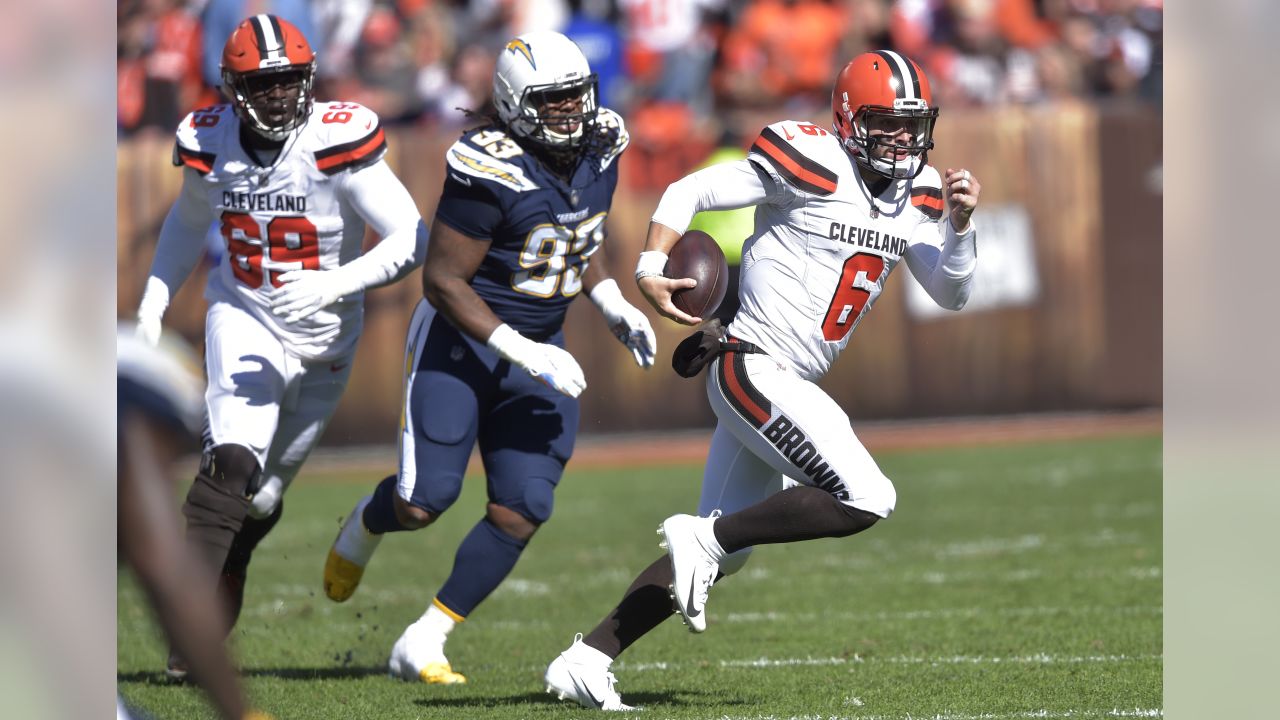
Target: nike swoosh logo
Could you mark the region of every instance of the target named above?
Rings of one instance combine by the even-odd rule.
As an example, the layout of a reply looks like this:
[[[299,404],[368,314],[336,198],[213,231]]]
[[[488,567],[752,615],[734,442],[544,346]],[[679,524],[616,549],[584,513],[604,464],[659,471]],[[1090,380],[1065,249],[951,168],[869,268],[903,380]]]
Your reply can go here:
[[[469,186],[472,184],[470,178],[460,176],[455,173],[450,172],[450,176],[456,181],[464,185]]]
[[[696,578],[691,578],[691,582],[686,603],[686,613],[690,618],[697,617],[701,612],[700,610],[696,611],[693,610],[693,603],[695,590],[697,583]]]
[[[792,140],[795,138],[794,137],[784,125],[784,134],[785,134],[788,141]]]
[[[591,702],[595,705],[598,710],[603,708],[604,701],[597,698],[587,685],[583,683],[583,688]]]

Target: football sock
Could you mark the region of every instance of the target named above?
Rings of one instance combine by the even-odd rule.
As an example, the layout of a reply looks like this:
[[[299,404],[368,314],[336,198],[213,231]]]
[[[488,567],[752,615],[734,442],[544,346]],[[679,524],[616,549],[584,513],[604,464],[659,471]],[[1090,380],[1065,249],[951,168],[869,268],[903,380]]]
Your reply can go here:
[[[228,609],[229,621],[228,632],[236,625],[243,604],[244,590],[248,567],[254,550],[278,522],[283,512],[283,501],[279,501],[274,512],[264,518],[258,519],[251,516],[246,517],[240,531],[236,534],[222,569],[218,591]]]
[[[425,631],[439,635],[445,639],[459,621],[451,615],[452,611],[443,606],[438,599],[434,599],[432,603],[417,622]]]
[[[400,522],[395,512],[394,501],[398,476],[392,475],[380,481],[361,516],[364,527],[372,533],[378,534],[408,530]]]
[[[715,536],[724,550],[731,553],[755,545],[791,542],[830,537],[845,537],[866,529],[880,519],[878,515],[843,504],[823,489],[802,485],[785,489],[752,506],[718,519],[713,526]]]
[[[675,612],[668,588],[673,581],[670,559],[664,554],[639,574],[625,593],[623,599],[611,613],[584,638],[585,644],[613,659],[638,639],[660,624]]]
[[[504,580],[513,568],[527,543],[518,540],[504,533],[489,521],[486,517],[476,524],[461,543],[457,551],[452,572],[437,595],[437,601],[461,617],[466,617]]]
[[[372,533],[368,530],[363,517],[365,509],[372,500],[372,496],[367,496],[358,502],[348,526],[344,526],[335,541],[333,549],[342,557],[359,565],[365,565],[372,555],[383,536],[379,534]]]
[[[283,512],[283,501],[281,500],[271,514],[264,518],[258,519],[251,516],[246,517],[239,532],[235,536],[222,571],[243,578],[247,575],[247,568],[254,550],[280,520]]]

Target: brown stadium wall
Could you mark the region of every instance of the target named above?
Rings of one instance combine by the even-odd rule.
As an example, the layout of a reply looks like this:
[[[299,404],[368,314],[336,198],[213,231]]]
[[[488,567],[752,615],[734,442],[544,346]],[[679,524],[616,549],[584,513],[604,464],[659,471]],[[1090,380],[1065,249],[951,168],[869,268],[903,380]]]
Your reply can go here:
[[[965,165],[983,182],[983,205],[1018,204],[1030,214],[1039,294],[1031,304],[924,320],[911,317],[905,300],[906,268],[900,269],[823,385],[854,419],[884,419],[1159,407],[1162,403],[1161,313],[1162,201],[1160,183],[1162,129],[1159,109],[1069,104],[998,111],[946,111],[929,161],[940,169]],[[608,333],[593,306],[585,300],[573,304],[568,317],[568,346],[583,366],[590,387],[583,397],[582,432],[626,432],[709,426],[712,422],[701,381],[682,380],[669,369],[670,351],[687,331],[667,321],[655,321],[661,351],[656,369],[642,372]],[[417,272],[402,283],[368,293],[365,329],[348,389],[325,439],[326,444],[390,442],[400,412],[404,332],[421,287]],[[118,315],[130,318],[140,296],[160,225],[179,187],[180,174],[170,163],[171,139],[153,136],[120,142],[117,183]],[[457,132],[405,127],[390,133],[390,163],[419,203],[423,216],[430,219],[442,181],[442,156]],[[628,182],[624,156],[623,177],[610,218],[606,261],[631,302],[643,303],[629,278],[658,194]],[[202,267],[176,297],[165,323],[198,344],[203,332]],[[771,118],[748,118],[742,127],[760,127]]]

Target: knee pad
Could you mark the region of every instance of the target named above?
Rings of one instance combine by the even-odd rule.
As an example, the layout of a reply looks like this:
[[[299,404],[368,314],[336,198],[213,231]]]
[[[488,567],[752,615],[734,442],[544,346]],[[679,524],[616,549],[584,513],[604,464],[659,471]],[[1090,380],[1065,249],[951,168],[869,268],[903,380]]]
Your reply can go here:
[[[722,574],[726,576],[736,573],[744,567],[749,559],[754,548],[748,547],[727,555],[719,561],[719,569]]]
[[[250,449],[238,444],[222,444],[211,449],[202,459],[202,471],[207,467],[207,473],[214,484],[226,492],[238,494],[246,498],[252,497],[260,488],[262,480],[262,470],[256,456]]]
[[[554,491],[555,485],[551,480],[535,477],[530,479],[524,484],[523,495],[523,507],[513,507],[512,509],[520,513],[532,522],[538,525],[544,524],[551,516],[554,505]]]

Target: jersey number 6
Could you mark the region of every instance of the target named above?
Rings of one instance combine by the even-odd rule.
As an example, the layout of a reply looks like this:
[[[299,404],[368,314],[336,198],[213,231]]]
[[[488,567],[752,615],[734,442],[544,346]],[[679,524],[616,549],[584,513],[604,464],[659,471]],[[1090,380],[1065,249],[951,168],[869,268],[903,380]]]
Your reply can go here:
[[[878,292],[877,282],[883,272],[885,263],[881,256],[865,253],[857,253],[847,259],[843,266],[842,273],[824,318],[822,328],[824,340],[831,342],[842,342],[852,330],[869,304],[872,294]]]
[[[258,289],[263,283],[263,249],[261,242],[264,236],[260,223],[249,214],[226,211],[221,216],[221,233],[226,241],[231,269],[236,278],[252,289]],[[319,269],[318,233],[313,223],[303,216],[282,216],[273,218],[266,226],[266,245],[271,263],[300,263],[300,269],[314,270]],[[280,288],[279,275],[297,268],[269,269],[271,284]],[[250,239],[257,240],[259,244],[251,243]]]

